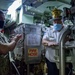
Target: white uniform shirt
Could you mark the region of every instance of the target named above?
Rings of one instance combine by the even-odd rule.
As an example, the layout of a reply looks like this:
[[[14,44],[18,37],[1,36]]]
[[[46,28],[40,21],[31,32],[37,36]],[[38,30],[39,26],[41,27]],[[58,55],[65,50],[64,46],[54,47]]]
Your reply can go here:
[[[52,27],[51,29],[50,27],[49,31],[48,31],[44,34],[43,39],[50,40],[52,40],[56,42],[56,43],[60,43],[59,42],[60,35],[65,28],[65,27],[59,32],[54,32]],[[50,62],[55,62],[55,49],[54,49],[50,47],[46,47],[46,51],[45,56]]]

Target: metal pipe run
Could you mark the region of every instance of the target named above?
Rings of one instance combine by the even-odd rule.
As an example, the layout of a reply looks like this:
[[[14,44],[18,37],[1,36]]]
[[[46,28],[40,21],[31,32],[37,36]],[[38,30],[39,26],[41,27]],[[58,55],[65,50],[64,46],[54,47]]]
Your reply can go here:
[[[64,32],[63,30],[63,34],[61,36],[59,47],[59,75],[65,75],[65,65],[66,59],[65,52],[64,48],[65,38],[70,31],[70,30],[69,26],[67,29],[66,28]]]
[[[58,75],[65,75],[65,60],[66,62],[65,57],[65,49],[64,51],[63,46],[64,42],[63,44],[64,40],[65,39],[62,39],[60,44],[61,48],[60,46],[60,52],[59,56],[60,60],[59,59],[60,63],[59,64],[60,67],[59,71],[60,69],[60,74]]]

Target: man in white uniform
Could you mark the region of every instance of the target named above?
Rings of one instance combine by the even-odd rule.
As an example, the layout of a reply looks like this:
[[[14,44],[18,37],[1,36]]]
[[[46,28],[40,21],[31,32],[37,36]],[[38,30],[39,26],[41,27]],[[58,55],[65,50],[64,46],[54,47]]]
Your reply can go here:
[[[60,34],[62,34],[62,30],[63,32],[65,28],[63,24],[62,23],[61,16],[60,15],[60,11],[59,10],[55,8],[52,12],[53,16],[53,20],[52,18],[53,22],[53,27],[50,27],[50,30],[46,33],[44,35],[42,41],[43,45],[47,46],[46,47],[46,54],[45,54],[47,66],[48,68],[48,75],[59,75],[59,72],[57,71],[59,71],[56,65],[56,61],[55,58],[56,54],[55,53],[55,49],[51,47],[53,46],[57,46],[59,44],[60,38]],[[68,68],[66,71],[66,75],[68,75],[68,74],[69,73],[69,74],[70,75],[72,75],[72,72],[70,72],[70,74],[69,72],[70,70],[68,72]],[[71,70],[72,68],[72,64],[70,68]]]

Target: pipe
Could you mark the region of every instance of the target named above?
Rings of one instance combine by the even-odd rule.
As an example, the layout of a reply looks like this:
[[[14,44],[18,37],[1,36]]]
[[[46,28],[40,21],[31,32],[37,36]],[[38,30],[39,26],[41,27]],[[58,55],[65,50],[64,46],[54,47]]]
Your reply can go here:
[[[13,63],[15,62],[11,62],[15,69],[18,75],[20,75],[20,74],[15,64]]]
[[[66,36],[70,31],[70,27],[68,27],[63,33],[61,37],[61,38],[59,46],[59,75],[65,75],[65,64],[66,60],[64,47],[64,42],[66,41],[64,41]]]
[[[60,45],[59,57],[60,61],[59,59],[60,63],[59,64],[60,68],[59,71],[60,69],[59,74],[60,75],[65,75],[65,52],[63,48],[63,43],[64,45],[63,41],[64,43],[64,39],[62,39]]]

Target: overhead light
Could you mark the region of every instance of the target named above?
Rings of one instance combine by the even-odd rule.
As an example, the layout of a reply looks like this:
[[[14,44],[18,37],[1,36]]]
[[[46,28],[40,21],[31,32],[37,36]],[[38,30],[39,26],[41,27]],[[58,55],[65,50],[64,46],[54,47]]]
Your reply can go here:
[[[8,13],[7,14],[13,13],[13,11],[15,11],[18,7],[22,5],[22,0],[15,0],[12,4],[8,9]]]

